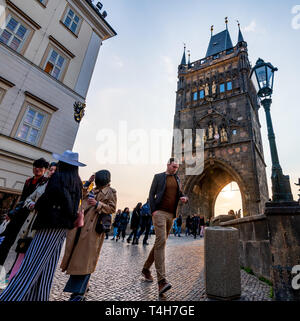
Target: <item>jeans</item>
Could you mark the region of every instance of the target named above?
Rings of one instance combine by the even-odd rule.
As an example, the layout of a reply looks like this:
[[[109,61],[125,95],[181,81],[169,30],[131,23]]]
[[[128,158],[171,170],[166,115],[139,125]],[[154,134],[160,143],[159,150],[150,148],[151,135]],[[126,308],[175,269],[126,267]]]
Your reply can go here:
[[[181,226],[180,226],[178,227],[177,228],[177,232],[178,236],[180,236],[181,230]]]
[[[158,282],[166,278],[165,265],[165,252],[166,242],[173,225],[174,214],[159,210],[152,218],[155,231],[155,242],[144,265],[144,269],[149,269],[154,262],[157,274],[157,278]]]
[[[118,231],[118,227],[114,227],[113,232],[113,237],[114,239],[117,235]]]

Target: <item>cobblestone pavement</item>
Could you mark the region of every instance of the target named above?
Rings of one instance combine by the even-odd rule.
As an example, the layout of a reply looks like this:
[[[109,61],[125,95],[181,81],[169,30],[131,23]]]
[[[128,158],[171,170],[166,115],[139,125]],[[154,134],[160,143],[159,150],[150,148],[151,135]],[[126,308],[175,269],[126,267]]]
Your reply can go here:
[[[166,293],[163,297],[159,297],[156,280],[155,266],[152,267],[152,274],[154,278],[154,283],[144,282],[141,272],[143,264],[146,259],[154,241],[155,237],[154,234],[148,241],[150,245],[144,246],[141,244],[137,245],[133,245],[120,241],[116,242],[109,239],[105,240],[96,270],[92,275],[90,279],[90,290],[86,297],[87,301],[155,301],[159,300],[168,301],[211,301],[205,296],[204,279],[204,240],[199,238],[195,240],[191,237],[175,237],[171,234],[167,242],[166,257],[166,271],[168,280],[172,285],[172,289]],[[267,284],[241,270],[242,294],[240,301],[271,301],[269,296],[270,288]],[[64,293],[63,289],[69,277],[60,270],[59,266],[64,252],[63,248],[60,259],[54,278],[51,292],[50,301],[67,301],[71,293]]]

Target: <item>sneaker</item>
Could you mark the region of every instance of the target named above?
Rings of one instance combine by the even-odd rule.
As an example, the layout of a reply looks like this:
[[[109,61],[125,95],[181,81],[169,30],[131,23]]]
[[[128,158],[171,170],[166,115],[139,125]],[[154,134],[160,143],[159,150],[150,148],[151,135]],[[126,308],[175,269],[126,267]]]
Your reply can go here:
[[[171,287],[172,287],[170,283],[169,283],[164,279],[158,282],[158,287],[159,295],[161,295],[167,291],[171,289]]]
[[[144,275],[145,281],[149,282],[153,282],[153,278],[151,274],[150,270],[144,268],[143,267],[142,272],[143,277]]]
[[[127,243],[130,243],[131,241],[131,239],[129,237],[127,240]]]

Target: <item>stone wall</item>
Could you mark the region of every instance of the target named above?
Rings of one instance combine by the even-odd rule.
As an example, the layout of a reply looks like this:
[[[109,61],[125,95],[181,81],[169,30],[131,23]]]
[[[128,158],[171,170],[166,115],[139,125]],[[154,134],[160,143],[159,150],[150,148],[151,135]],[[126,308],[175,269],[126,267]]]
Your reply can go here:
[[[270,269],[271,267],[271,257],[269,235],[267,221],[266,216],[263,214],[238,219],[226,222],[220,223],[221,226],[228,227],[233,227],[239,230],[240,261],[240,265],[244,267],[251,268],[254,273],[258,276],[261,276],[269,280],[271,279]]]

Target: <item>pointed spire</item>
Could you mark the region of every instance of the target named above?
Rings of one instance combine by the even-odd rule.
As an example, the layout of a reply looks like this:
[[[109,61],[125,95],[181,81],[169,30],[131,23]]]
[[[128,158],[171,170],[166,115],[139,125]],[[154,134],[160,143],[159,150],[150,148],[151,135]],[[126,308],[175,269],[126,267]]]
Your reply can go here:
[[[191,64],[190,63],[190,50],[188,50],[188,66],[189,68]]]
[[[214,25],[212,25],[211,28],[211,38],[213,35]]]
[[[237,19],[239,30],[238,39],[238,43],[243,42],[244,42],[244,39],[240,28],[240,24],[238,20]]]
[[[186,46],[184,42],[184,50],[181,62],[181,65],[186,65],[186,55],[185,54]]]
[[[228,32],[228,17],[225,17],[226,30],[227,32],[226,31],[225,42],[225,48],[227,48],[227,44]]]

